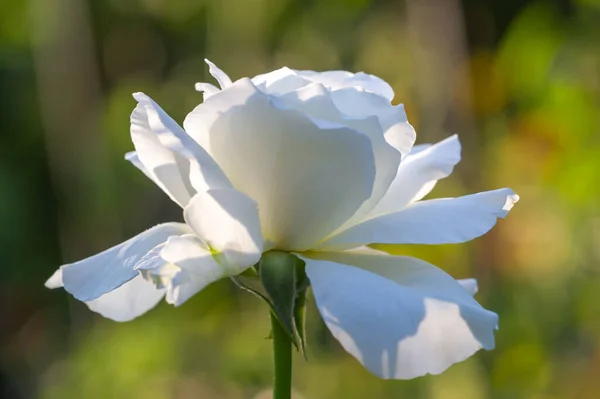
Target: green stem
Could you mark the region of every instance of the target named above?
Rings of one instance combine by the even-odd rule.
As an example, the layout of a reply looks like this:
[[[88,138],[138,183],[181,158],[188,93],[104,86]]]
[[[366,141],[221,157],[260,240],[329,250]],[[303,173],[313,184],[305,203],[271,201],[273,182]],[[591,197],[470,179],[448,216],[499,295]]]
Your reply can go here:
[[[271,313],[271,326],[274,354],[274,378],[273,399],[291,399],[292,356],[291,342],[287,334],[273,313]]]

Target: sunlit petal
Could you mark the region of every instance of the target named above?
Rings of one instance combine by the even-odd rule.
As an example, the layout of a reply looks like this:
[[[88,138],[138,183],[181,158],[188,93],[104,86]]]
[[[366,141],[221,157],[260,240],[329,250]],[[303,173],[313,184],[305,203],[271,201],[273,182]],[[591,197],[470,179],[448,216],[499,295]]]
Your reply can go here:
[[[280,249],[305,249],[322,239],[349,218],[371,194],[375,176],[373,151],[370,141],[365,135],[347,127],[310,118],[300,111],[287,108],[276,99],[261,92],[248,80],[241,79],[224,91],[214,95],[188,115],[185,122],[186,130],[205,147],[222,168],[236,189],[247,194],[258,203],[263,238],[277,244]]]
[[[185,220],[198,236],[209,246],[223,255],[229,265],[238,269],[238,273],[259,261],[263,247],[263,241],[256,202],[244,194],[234,189],[222,189],[220,190],[210,190],[206,192],[197,194],[190,202],[184,211]]]
[[[498,218],[504,218],[519,198],[512,190],[506,188],[455,198],[447,198],[415,202],[401,211],[383,215],[363,222],[344,231],[330,238],[318,246],[322,249],[346,249],[374,243],[397,244],[442,244],[459,243],[471,240],[484,234],[494,226]]]
[[[447,177],[452,171],[454,167],[460,160],[461,147],[458,136],[454,135],[427,148],[420,146],[412,151],[402,161],[398,168],[397,173],[387,192],[368,216],[372,217],[402,210],[410,203],[420,200],[431,191],[439,179]]]

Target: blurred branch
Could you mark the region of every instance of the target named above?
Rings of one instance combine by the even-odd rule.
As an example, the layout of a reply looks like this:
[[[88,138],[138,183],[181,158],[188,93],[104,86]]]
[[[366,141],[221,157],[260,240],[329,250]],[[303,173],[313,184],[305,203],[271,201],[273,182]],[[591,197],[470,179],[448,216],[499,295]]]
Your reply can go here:
[[[99,133],[99,107],[101,100],[99,78],[87,2],[78,0],[31,0],[30,5],[30,21],[33,53],[48,157],[54,188],[60,200],[68,210],[61,213],[59,222],[61,247],[66,259],[73,259],[87,253],[86,247],[94,236],[81,237],[81,232],[90,230],[89,220],[99,209],[94,209],[98,188],[93,186],[96,180],[90,176],[107,172],[107,151]],[[110,217],[110,212],[102,212],[103,231],[112,232],[109,226],[115,226],[116,220]]]
[[[412,52],[418,84],[416,85],[417,99],[421,113],[421,122],[420,136],[427,142],[437,141],[454,133],[458,133],[466,153],[470,153],[467,161],[470,166],[479,164],[476,155],[480,145],[474,122],[470,94],[469,60],[462,7],[459,0],[407,0],[407,18],[411,41]],[[475,167],[462,167],[462,171],[466,173],[465,178],[466,185],[471,187],[476,186],[479,177]],[[462,84],[461,92],[465,93],[461,102],[456,100],[458,84]]]

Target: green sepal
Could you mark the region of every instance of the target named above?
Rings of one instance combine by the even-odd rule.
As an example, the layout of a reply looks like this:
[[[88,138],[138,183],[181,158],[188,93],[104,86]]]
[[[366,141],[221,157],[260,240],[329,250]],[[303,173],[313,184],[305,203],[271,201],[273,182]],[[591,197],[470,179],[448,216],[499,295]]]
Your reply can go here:
[[[295,303],[294,310],[294,315],[295,333],[297,337],[298,343],[297,347],[302,354],[305,360],[307,360],[306,347],[306,325],[305,321],[306,315],[305,308],[306,310],[306,288],[304,291],[298,292]]]
[[[293,343],[298,346],[295,334],[294,311],[294,306],[296,295],[296,266],[298,262],[302,262],[298,258],[288,253],[279,251],[271,251],[264,254],[259,263],[259,273],[262,284],[269,297],[272,310]]]
[[[269,300],[269,304],[274,314],[291,341],[306,359],[305,344],[305,333],[304,312],[306,300],[306,291],[310,283],[304,271],[305,263],[296,256],[286,252],[278,251],[271,251],[264,254],[259,263],[258,270],[261,281]]]
[[[258,264],[248,269],[240,275],[232,276],[231,280],[240,288],[258,297],[266,302],[288,336],[290,340],[302,354],[306,360],[305,306],[306,302],[306,294],[310,284],[305,272],[305,263],[293,254],[281,251],[270,251],[265,253]]]
[[[249,268],[241,274],[234,276],[230,277],[233,282],[240,288],[258,297],[263,300],[270,306],[270,301],[267,294],[261,284],[260,281],[257,269],[258,264],[254,266]]]
[[[306,317],[306,297],[308,289],[310,286],[310,281],[307,276],[305,270],[305,262],[301,260],[301,264],[298,264],[295,269],[296,273],[296,295],[294,307],[294,314],[295,332],[298,338],[298,348],[302,354],[305,360],[307,360],[306,345],[306,325],[305,321]]]

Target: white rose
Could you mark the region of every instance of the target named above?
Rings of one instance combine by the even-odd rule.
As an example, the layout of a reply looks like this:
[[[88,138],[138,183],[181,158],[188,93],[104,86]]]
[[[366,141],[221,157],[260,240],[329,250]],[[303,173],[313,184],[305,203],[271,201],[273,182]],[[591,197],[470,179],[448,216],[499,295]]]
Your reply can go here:
[[[519,197],[507,188],[456,198],[422,200],[440,179],[448,176],[460,158],[460,143],[455,135],[436,144],[412,147],[416,136],[401,105],[390,105],[395,93],[382,79],[362,73],[297,71],[287,68],[234,82],[209,61],[210,70],[221,88],[204,82],[196,85],[206,98],[184,120],[184,130],[152,100],[140,92],[134,95],[138,104],[131,117],[131,134],[136,151],[126,157],[183,208],[185,223],[167,223],[153,227],[130,240],[93,257],[61,267],[46,284],[50,287],[62,287],[104,316],[121,321],[133,319],[153,307],[165,295],[168,302],[178,306],[214,280],[238,274],[257,263],[264,252],[275,249],[294,253],[304,261],[319,310],[333,336],[371,372],[384,378],[411,378],[428,373],[437,374],[481,348],[493,349],[497,315],[482,308],[472,297],[476,290],[475,280],[457,281],[433,265],[411,257],[392,256],[363,247],[370,244],[436,244],[465,242],[486,233],[500,217],[504,217]]]

